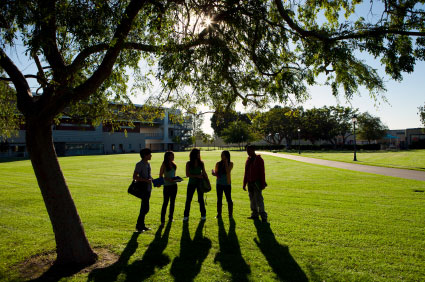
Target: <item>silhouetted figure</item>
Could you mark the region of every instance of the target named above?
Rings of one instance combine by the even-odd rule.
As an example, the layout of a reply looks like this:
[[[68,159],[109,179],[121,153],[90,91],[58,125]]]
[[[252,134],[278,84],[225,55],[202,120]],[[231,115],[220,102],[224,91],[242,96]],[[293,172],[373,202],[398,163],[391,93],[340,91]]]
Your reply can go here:
[[[175,201],[178,189],[177,182],[173,179],[176,175],[177,166],[174,162],[174,153],[168,150],[164,155],[164,160],[161,166],[159,176],[164,178],[163,197],[163,203],[161,211],[161,224],[165,224],[165,217],[167,206],[170,201],[169,214],[169,220],[171,221],[173,220],[173,216],[175,204]]]
[[[262,190],[266,188],[265,173],[264,162],[260,155],[256,155],[255,151],[255,147],[252,145],[248,145],[246,149],[248,156],[245,166],[245,172],[243,182],[243,188],[246,192],[246,186],[248,186],[249,197],[250,199],[251,215],[248,219],[258,219],[259,214],[261,217],[263,222],[267,222],[267,214],[264,207],[264,200],[262,194]]]
[[[190,235],[188,222],[186,221],[183,222],[183,227],[181,239],[180,244],[180,255],[174,259],[171,268],[171,273],[174,277],[176,281],[193,281],[195,277],[199,274],[203,262],[208,255],[209,251],[211,247],[211,241],[207,238],[203,237],[202,231],[205,223],[206,222],[201,220],[196,230],[193,240],[191,240]]]
[[[221,154],[221,161],[216,163],[215,169],[213,170],[212,174],[217,177],[216,183],[217,199],[217,218],[220,218],[222,215],[222,204],[223,192],[224,192],[228,206],[228,212],[229,218],[233,218],[233,202],[231,196],[231,171],[233,168],[233,162],[230,161],[230,155],[229,151],[223,151]]]
[[[215,257],[214,262],[219,262],[222,269],[231,273],[232,277],[232,281],[248,281],[248,276],[251,272],[249,265],[245,261],[242,255],[238,238],[235,231],[236,224],[233,218],[230,219],[230,224],[228,233],[227,234],[222,219],[218,217],[218,225],[219,229],[218,232],[219,244],[220,248],[218,252]]]
[[[141,161],[137,163],[133,174],[133,179],[144,184],[143,186],[144,192],[143,190],[143,195],[141,199],[141,206],[138,218],[137,220],[136,229],[138,232],[142,232],[150,230],[145,224],[145,217],[149,210],[149,202],[151,194],[152,187],[152,183],[151,168],[149,161],[150,161],[152,157],[151,150],[147,148],[143,148],[145,149],[140,150],[140,155],[142,159]]]
[[[255,220],[254,222],[259,240],[253,239],[262,252],[273,270],[281,281],[309,281],[306,275],[291,255],[288,247],[280,244],[276,239],[274,234],[271,229],[269,223],[265,224]]]
[[[207,177],[204,164],[201,159],[200,154],[200,150],[195,148],[190,152],[190,161],[187,162],[186,167],[186,176],[189,177],[189,180],[187,188],[187,193],[184,214],[184,221],[187,221],[189,218],[191,203],[195,190],[197,190],[198,200],[200,207],[201,219],[204,220],[206,219],[206,213],[205,204],[203,196],[204,194],[200,186],[202,180]]]

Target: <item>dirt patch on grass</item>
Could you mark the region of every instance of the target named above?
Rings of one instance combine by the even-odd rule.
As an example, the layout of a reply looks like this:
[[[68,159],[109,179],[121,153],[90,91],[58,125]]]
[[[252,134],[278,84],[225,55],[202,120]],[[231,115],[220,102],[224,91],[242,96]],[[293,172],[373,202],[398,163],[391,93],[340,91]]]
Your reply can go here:
[[[55,269],[54,264],[56,257],[56,252],[54,251],[47,252],[35,255],[24,261],[14,266],[14,268],[21,278],[25,280],[38,280],[42,281],[55,280],[60,277],[66,277],[81,273],[88,273],[97,268],[104,268],[114,263],[118,260],[119,256],[113,253],[109,250],[105,248],[94,248],[94,252],[98,255],[98,260],[93,264],[84,268],[79,268],[78,270],[62,267]]]

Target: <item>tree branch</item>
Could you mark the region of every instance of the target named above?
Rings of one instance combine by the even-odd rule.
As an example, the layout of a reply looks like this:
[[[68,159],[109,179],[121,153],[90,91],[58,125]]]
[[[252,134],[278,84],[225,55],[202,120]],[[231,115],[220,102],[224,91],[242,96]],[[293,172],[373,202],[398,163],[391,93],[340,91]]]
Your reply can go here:
[[[283,5],[281,1],[282,0],[275,0],[275,3],[277,7],[279,13],[285,21],[289,26],[289,27],[298,32],[301,36],[305,38],[309,37],[313,37],[320,40],[324,41],[328,41],[329,37],[327,36],[314,31],[309,31],[302,28],[295,23],[289,15]]]
[[[349,39],[358,39],[376,36],[383,35],[391,34],[413,36],[425,36],[425,32],[415,31],[408,31],[401,29],[399,29],[380,27],[372,29],[348,32],[347,34],[339,36],[338,35],[333,37],[329,34],[306,30],[301,27],[294,22],[287,12],[283,5],[281,0],[275,0],[275,3],[278,9],[279,13],[288,25],[300,35],[304,38],[314,38],[321,41],[326,42],[332,42]]]
[[[131,42],[127,42],[123,44],[122,49],[135,50],[154,53],[161,52],[177,52],[185,50],[201,45],[210,43],[210,39],[205,39],[202,36],[193,41],[186,44],[181,44],[159,45],[160,46]],[[100,44],[89,47],[80,52],[69,67],[68,66],[68,71],[75,73],[89,56],[99,52],[105,51],[109,49],[109,44]]]
[[[32,94],[29,86],[24,76],[10,58],[6,54],[3,49],[0,49],[0,65],[6,72],[9,76],[11,81],[13,82],[16,89],[17,95],[17,105],[19,110],[25,115],[31,110],[34,103]]]
[[[119,54],[124,46],[125,40],[130,30],[134,20],[140,10],[147,1],[132,0],[127,7],[115,32],[114,36],[104,57],[100,65],[90,78],[89,78],[83,83],[75,88],[72,95],[70,94],[64,95],[61,99],[59,109],[63,109],[70,101],[78,101],[87,97],[96,91],[100,86],[110,75],[114,64]]]
[[[47,85],[47,79],[46,79],[44,71],[40,61],[35,51],[33,53],[32,51],[32,56],[36,64],[38,71],[37,76],[35,77],[37,80],[43,87]]]
[[[40,37],[39,41],[42,48],[46,57],[46,58],[53,70],[53,75],[55,76],[55,80],[61,81],[63,79],[62,74],[65,69],[65,63],[58,49],[57,43],[56,30],[56,19],[55,8],[56,4],[54,0],[40,2],[41,17],[40,30],[38,36]]]

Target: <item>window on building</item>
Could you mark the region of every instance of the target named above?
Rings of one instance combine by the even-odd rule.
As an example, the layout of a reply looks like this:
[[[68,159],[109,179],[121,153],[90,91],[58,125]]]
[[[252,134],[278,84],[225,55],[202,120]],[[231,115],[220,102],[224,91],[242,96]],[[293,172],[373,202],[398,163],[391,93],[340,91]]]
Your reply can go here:
[[[112,144],[111,147],[111,149],[114,153],[115,151],[115,144]]]

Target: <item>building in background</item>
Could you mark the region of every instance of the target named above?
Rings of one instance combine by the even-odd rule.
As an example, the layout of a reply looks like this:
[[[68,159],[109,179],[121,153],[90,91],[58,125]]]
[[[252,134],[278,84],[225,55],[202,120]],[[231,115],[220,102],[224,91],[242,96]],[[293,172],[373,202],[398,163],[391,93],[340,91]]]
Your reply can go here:
[[[190,130],[191,122],[182,122],[184,123],[173,122],[170,116],[171,110],[165,108],[165,116],[148,122],[144,121],[133,121],[133,126],[120,126],[113,130],[112,126],[107,124],[102,124],[95,126],[89,123],[65,116],[60,119],[60,124],[52,126],[53,132],[52,134],[57,156],[85,155],[109,154],[138,152],[143,148],[149,148],[153,151],[164,151],[168,150],[179,151],[185,146],[183,141]],[[27,157],[25,138],[25,130],[22,128],[16,137],[9,138],[1,142],[0,151],[0,156],[7,157]]]

